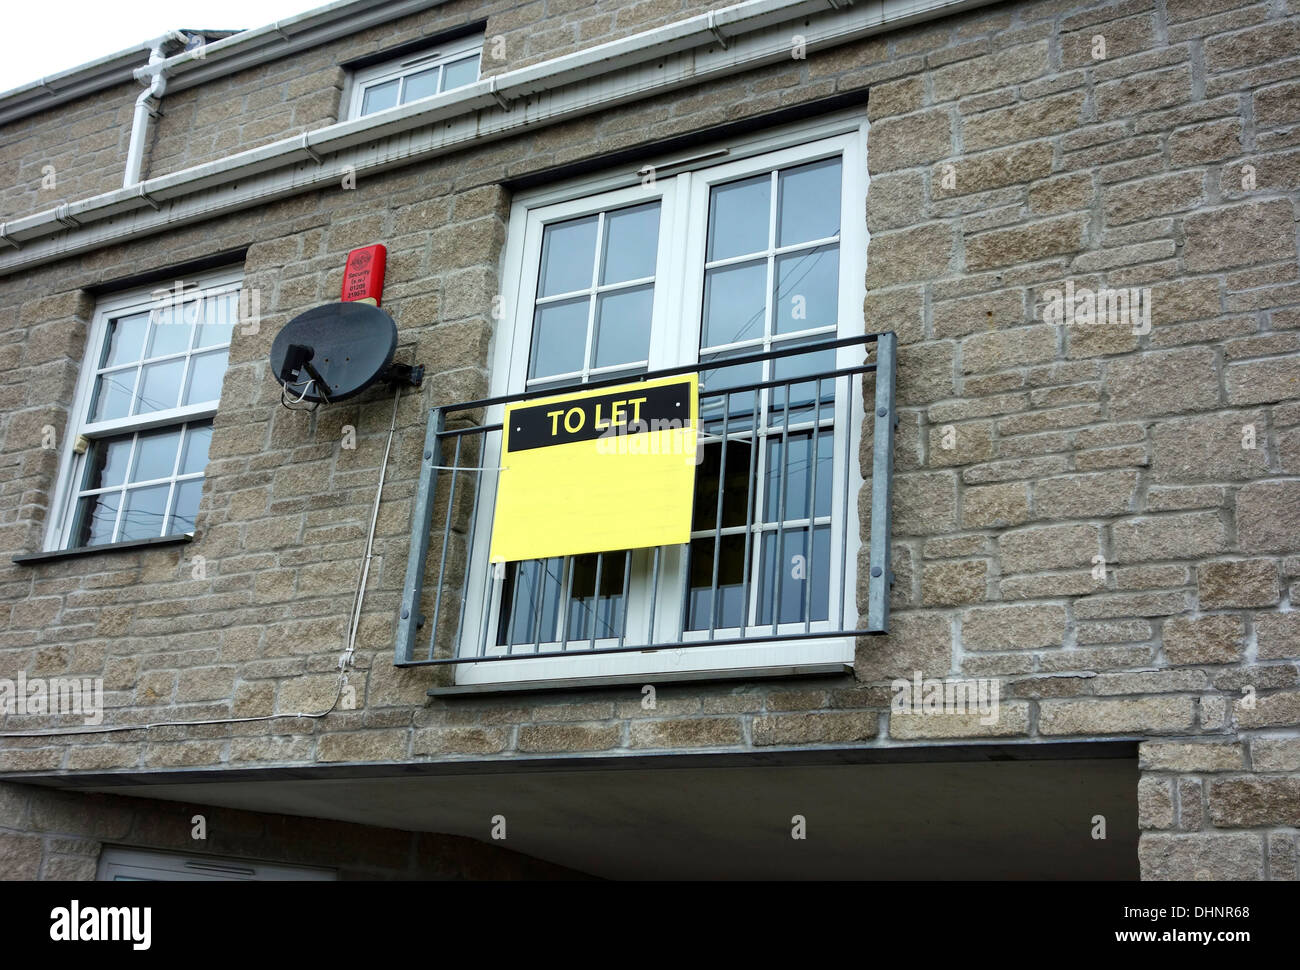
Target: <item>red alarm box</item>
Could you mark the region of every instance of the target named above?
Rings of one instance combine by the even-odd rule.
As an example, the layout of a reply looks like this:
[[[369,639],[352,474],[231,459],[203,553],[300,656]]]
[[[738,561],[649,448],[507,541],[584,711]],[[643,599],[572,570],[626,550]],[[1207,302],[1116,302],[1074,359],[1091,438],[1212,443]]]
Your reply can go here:
[[[381,300],[386,264],[386,248],[381,243],[351,251],[348,256],[343,279],[341,298],[342,302],[364,302],[377,307]]]

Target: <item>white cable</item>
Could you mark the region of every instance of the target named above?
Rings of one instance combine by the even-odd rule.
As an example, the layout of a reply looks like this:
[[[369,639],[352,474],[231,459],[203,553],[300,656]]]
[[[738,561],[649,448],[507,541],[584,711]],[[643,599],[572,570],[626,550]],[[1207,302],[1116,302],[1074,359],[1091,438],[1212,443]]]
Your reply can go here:
[[[290,384],[282,385],[281,404],[285,409],[296,412],[311,413],[315,411],[319,408],[321,402],[317,401],[310,408],[301,408],[292,406],[286,398],[286,391]],[[314,383],[314,379],[310,378],[306,381],[304,389],[300,397],[292,402],[297,405],[303,401]]]
[[[303,392],[298,399],[291,401],[295,404],[301,403],[309,392],[315,380],[310,377],[305,383]],[[287,382],[284,386],[287,388],[290,386]]]
[[[340,670],[346,680],[346,668],[352,664],[352,658],[355,648],[355,639],[360,620],[361,608],[371,560],[373,556],[373,542],[388,460],[395,431],[401,394],[401,385],[396,389],[388,437],[381,466],[378,486],[373,506],[365,553],[361,566],[361,573],[355,597],[349,633],[345,651],[338,664]]]

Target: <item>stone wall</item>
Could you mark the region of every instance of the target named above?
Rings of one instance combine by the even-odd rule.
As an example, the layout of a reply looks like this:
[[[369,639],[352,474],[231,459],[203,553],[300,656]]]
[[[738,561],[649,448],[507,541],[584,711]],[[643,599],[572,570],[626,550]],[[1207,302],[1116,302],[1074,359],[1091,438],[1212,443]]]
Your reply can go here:
[[[332,124],[344,117],[345,63],[486,20],[486,44],[480,74],[490,76],[669,23],[716,6],[696,0],[645,0],[630,4],[606,0],[494,0],[490,2],[450,1],[285,58],[240,71],[199,86],[165,95],[146,147],[144,177],[151,178],[210,162],[293,135]],[[0,170],[6,173],[0,192],[0,222],[122,187],[135,100],[144,88],[134,81],[0,127]],[[54,184],[50,186],[44,168],[54,166]]]
[[[84,98],[14,121],[0,128],[0,221],[10,220],[122,187],[135,98],[142,88],[133,82],[113,87]]]
[[[202,856],[231,857],[272,863],[336,869],[339,879],[499,880],[584,878],[581,874],[507,849],[463,837],[396,830],[331,821],[138,798],[62,791],[28,785],[0,783],[0,880],[94,880],[103,846],[113,845]],[[195,840],[193,817],[203,815],[206,839]]]
[[[1295,218],[1300,175],[1300,61],[1294,60],[1300,21],[1260,4],[1128,2],[1073,11],[1068,4],[1035,5],[1061,14],[1054,29],[1016,28],[926,59],[928,71],[873,90],[868,315],[889,318],[904,336],[895,531],[901,580],[895,592],[900,628],[928,632],[936,648],[903,650],[940,675],[950,663],[969,676],[1008,676],[1015,703],[991,733],[1198,735],[1214,745],[1148,743],[1143,750],[1141,862],[1147,878],[1214,876],[1293,878],[1300,807],[1292,748],[1300,715],[1295,659],[1300,653],[1300,616],[1293,612],[1300,575],[1300,346]],[[1151,323],[1051,326],[1044,310],[1068,281],[1078,288],[1150,288]],[[886,675],[901,657],[885,653],[875,675]],[[891,737],[914,730],[894,716]]]
[[[289,316],[335,296],[346,251],[382,239],[390,249],[386,304],[400,325],[400,359],[429,365],[425,389],[402,403],[354,677],[359,707],[324,718],[132,732],[72,740],[0,741],[0,772],[33,772],[604,753],[1143,737],[1143,875],[1295,878],[1300,729],[1300,283],[1295,230],[1300,178],[1300,3],[1047,0],[1006,4],[872,39],[361,181],[353,191],[317,192],[0,280],[1,546],[0,670],[103,677],[114,723],[304,712],[328,707],[390,410],[381,393],[309,416],[283,411],[265,363],[272,335]],[[893,633],[860,642],[852,678],[661,686],[655,711],[643,710],[639,685],[536,696],[427,700],[432,673],[392,667],[392,646],[425,408],[482,394],[509,200],[502,179],[679,135],[834,94],[870,89],[866,329],[900,333]],[[63,428],[84,346],[90,286],[245,246],[245,285],[262,294],[261,332],[235,335],[194,544],[17,567],[7,556],[37,548],[58,460],[39,445],[43,424]],[[998,722],[890,713],[891,679],[922,675],[999,678],[1004,697]],[[1149,288],[1150,328],[1044,321],[1052,289]],[[342,425],[357,426],[357,449],[341,449]],[[191,579],[191,557],[204,556],[208,578]]]
[[[501,5],[508,8],[490,14],[486,31],[489,45],[482,74],[489,76],[571,53],[730,5],[699,0],[529,0],[529,2]],[[505,57],[494,57],[495,52],[503,52]]]
[[[479,71],[484,78],[643,31],[714,7],[699,0],[645,0],[630,4],[606,0],[494,0],[488,2],[452,1],[334,41],[293,57],[272,62],[164,98],[164,119],[158,124],[146,172],[150,178],[211,161],[303,131],[323,127],[345,118],[344,92],[347,72],[338,65],[433,36],[486,20],[484,53]]]

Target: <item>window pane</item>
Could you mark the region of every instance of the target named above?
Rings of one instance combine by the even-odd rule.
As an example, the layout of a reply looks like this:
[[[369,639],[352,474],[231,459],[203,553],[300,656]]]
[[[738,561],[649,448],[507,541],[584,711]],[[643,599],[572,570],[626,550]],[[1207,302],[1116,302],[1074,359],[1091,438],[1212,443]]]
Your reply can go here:
[[[659,202],[608,213],[606,221],[601,284],[608,284],[655,276],[660,210]]]
[[[818,526],[815,531],[811,555],[807,547],[807,529],[787,529],[779,542],[776,530],[763,533],[762,569],[758,587],[758,624],[770,626],[773,620],[772,599],[773,569],[777,570],[778,623],[795,623],[805,621],[805,595],[811,596],[811,619],[818,621],[827,619],[829,612],[829,567],[830,531],[828,526]],[[773,558],[779,545],[782,550],[781,556]],[[805,587],[811,584],[810,593]]]
[[[238,301],[238,293],[232,292],[209,298],[205,301],[204,316],[200,323],[195,344],[196,348],[201,348],[229,343],[237,317]]]
[[[106,354],[101,367],[112,367],[139,360],[143,351],[144,339],[148,325],[149,313],[140,313],[115,319],[109,322]]]
[[[184,358],[146,365],[142,370],[140,386],[134,413],[139,414],[168,409],[176,407],[185,365]]]
[[[93,404],[91,410],[91,421],[108,420],[128,416],[130,412],[136,378],[136,372],[134,368],[100,375],[96,380]]]
[[[147,359],[186,351],[190,346],[192,325],[199,316],[201,301],[189,301],[179,308],[168,306],[157,310],[151,314],[151,323],[147,354]]]
[[[775,271],[777,292],[776,296],[775,333],[788,333],[838,324],[839,265],[838,246],[832,245],[777,257]]]
[[[169,489],[169,485],[158,485],[128,490],[117,541],[148,538],[161,535]]]
[[[168,527],[165,534],[174,535],[193,532],[202,488],[202,479],[196,479],[178,483],[175,490],[174,507],[168,523]]]
[[[228,363],[228,350],[222,350],[192,357],[189,384],[184,401],[186,405],[220,400],[223,376]]]
[[[778,245],[782,246],[833,236],[839,232],[840,208],[841,164],[838,157],[782,171],[779,176],[780,205],[778,215]]]
[[[442,85],[442,90],[448,90],[473,83],[479,79],[480,54],[476,53],[470,57],[447,64],[443,69],[444,73]]]
[[[179,470],[180,475],[202,472],[207,464],[212,431],[212,424],[208,423],[190,425],[186,432],[184,450]]]
[[[76,520],[71,537],[72,548],[108,543],[114,540],[112,535],[116,520],[118,505],[121,499],[121,492],[113,492],[95,496],[87,496],[79,500]]]
[[[547,226],[544,232],[538,294],[543,297],[591,288],[598,217],[591,216]]]
[[[706,259],[710,261],[764,251],[768,248],[770,204],[770,176],[762,175],[757,177],[714,187],[711,191],[708,232],[708,250]]]
[[[737,534],[722,537],[719,544],[718,569],[718,592],[713,623],[715,628],[737,628],[747,619],[744,586],[745,535]],[[690,582],[686,627],[690,630],[708,629],[710,625],[710,613],[715,604],[712,589],[714,554],[714,539],[710,537],[692,540],[690,544],[688,573]],[[751,536],[751,543],[757,541],[757,536]]]
[[[764,485],[764,521],[775,522],[785,518],[802,518],[806,511],[809,440],[808,434],[790,434],[784,447],[779,434],[769,439],[767,467]],[[782,480],[784,474],[784,495],[782,495]],[[782,507],[788,511],[786,515],[781,514]]]
[[[87,460],[87,467],[82,486],[84,491],[121,485],[125,480],[133,435],[127,435],[97,440],[91,444]]]
[[[834,453],[834,439],[833,430],[819,432],[817,449],[816,488],[814,516],[830,516],[834,471],[833,457]]]
[[[585,351],[590,298],[582,298],[543,306],[536,309],[531,359],[530,377],[541,377],[581,370]]]
[[[801,519],[809,516],[808,497],[812,486],[811,437],[810,432],[792,433],[788,436],[788,459],[780,435],[770,437],[765,486],[765,504],[764,521],[775,522],[781,519]],[[833,474],[832,465],[833,438],[831,430],[819,432],[818,443],[816,515],[829,515]],[[784,515],[780,513],[783,463],[785,476]]]
[[[402,92],[402,103],[406,103],[433,95],[437,93],[440,68],[435,67],[409,76],[405,78],[405,85]]]
[[[503,586],[497,643],[532,644],[538,637],[543,643],[554,640],[557,627],[559,604],[562,593],[560,580],[564,560],[557,558],[543,561],[527,561],[507,565]]]
[[[761,361],[742,364],[730,364],[724,363],[730,358],[750,356],[761,351],[761,347],[735,350],[722,354],[701,355],[700,365],[709,365],[712,369],[700,371],[701,390],[720,391],[729,388],[763,381],[763,365]],[[752,395],[754,391],[744,391],[744,395]]]
[[[180,429],[157,432],[142,432],[137,441],[134,468],[130,478],[130,482],[140,482],[170,477],[174,469],[177,449],[180,439]]]
[[[707,347],[734,343],[763,336],[765,323],[767,274],[766,259],[706,271],[702,344]]]
[[[729,413],[725,424],[729,433],[736,433],[753,427],[755,410],[759,400],[759,392],[754,390],[742,391],[724,396],[707,392],[721,391],[729,388],[760,383],[763,379],[763,364],[759,362],[742,365],[725,366],[700,372],[701,393],[699,402],[702,428],[708,434],[722,434],[724,409]],[[747,349],[724,355],[703,355],[701,364],[724,360],[729,356],[743,356],[752,354],[754,350]]]
[[[602,367],[623,363],[646,360],[648,356],[653,299],[653,285],[604,294],[598,298],[595,356],[594,366]]]
[[[627,556],[625,552],[613,552],[600,555],[600,596],[595,595],[597,555],[575,556],[571,563],[572,577],[568,610],[568,637],[572,640],[590,639],[594,630],[596,638],[618,637],[622,627],[625,608],[622,595]]]
[[[394,80],[372,86],[366,89],[363,99],[361,114],[365,115],[393,107],[397,104],[399,80]]]
[[[723,490],[721,523],[724,528],[744,525],[751,500],[749,481],[751,460],[757,461],[752,455],[752,443],[748,440],[733,439],[728,442],[726,452],[725,486]],[[722,447],[720,443],[700,446],[705,450],[697,468],[692,531],[713,530],[717,523],[720,463],[722,455]]]
[[[822,374],[835,371],[835,350],[824,350],[817,352],[778,358],[773,361],[773,379],[789,379],[805,375]],[[814,380],[790,385],[789,417],[792,425],[812,419],[813,400],[817,397],[818,382]],[[769,424],[776,427],[783,424],[786,412],[786,386],[774,386],[770,394]],[[821,395],[820,418],[827,419],[833,415],[836,378],[825,378],[820,381]],[[774,349],[788,347],[792,343],[821,343],[824,337],[772,344]]]

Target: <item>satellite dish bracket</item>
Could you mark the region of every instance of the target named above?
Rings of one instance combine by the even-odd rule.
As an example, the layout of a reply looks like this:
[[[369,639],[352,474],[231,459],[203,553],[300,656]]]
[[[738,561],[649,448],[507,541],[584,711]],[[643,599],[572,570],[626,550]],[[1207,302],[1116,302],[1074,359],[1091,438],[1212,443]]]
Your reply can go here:
[[[379,380],[392,384],[401,384],[421,388],[425,369],[424,365],[410,365],[398,363],[392,363],[381,373]]]

